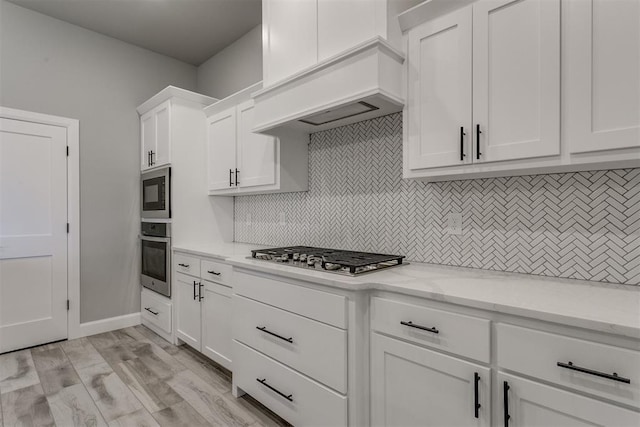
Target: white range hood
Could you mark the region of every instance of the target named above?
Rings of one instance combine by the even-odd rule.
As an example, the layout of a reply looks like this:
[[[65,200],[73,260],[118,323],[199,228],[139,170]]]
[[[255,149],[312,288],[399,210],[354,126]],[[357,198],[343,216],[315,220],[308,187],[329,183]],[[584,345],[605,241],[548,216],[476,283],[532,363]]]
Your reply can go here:
[[[311,133],[385,115],[402,110],[404,103],[402,87],[404,54],[392,46],[379,36],[340,54],[321,62],[286,79],[252,94],[255,103],[253,132],[278,134],[283,128],[291,128]]]

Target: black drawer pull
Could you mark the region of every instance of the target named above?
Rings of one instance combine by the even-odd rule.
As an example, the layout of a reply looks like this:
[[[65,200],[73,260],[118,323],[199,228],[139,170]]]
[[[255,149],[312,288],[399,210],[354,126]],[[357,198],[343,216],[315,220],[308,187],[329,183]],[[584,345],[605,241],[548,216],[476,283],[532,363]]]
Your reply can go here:
[[[480,381],[480,377],[478,373],[476,371],[474,374],[474,414],[475,418],[479,418],[479,409],[481,408],[481,404],[479,402],[479,387],[478,385]]]
[[[262,379],[256,378],[256,380],[264,386],[291,402],[293,401],[292,394],[286,395],[270,385],[266,383],[266,378]]]
[[[509,427],[509,421],[511,417],[509,413],[509,395],[508,393],[510,388],[507,381],[503,381],[503,399],[504,423],[504,427]]]
[[[569,363],[557,362],[557,366],[568,369],[588,374],[628,384],[630,384],[630,379],[618,376],[618,374],[614,372],[613,374],[609,374],[577,366],[575,366],[571,361],[567,362]]]
[[[218,276],[222,275],[221,274],[221,272],[216,272],[213,270],[208,270],[207,273]]]
[[[270,331],[265,328],[267,327],[262,327],[256,326],[256,329],[276,337],[282,340],[286,341],[290,343],[293,343],[293,339],[292,337],[288,338],[286,338],[282,336]]]
[[[146,306],[145,310],[157,316],[159,313],[160,312],[156,312],[147,307]]]
[[[180,264],[177,264],[181,267],[188,268],[189,266],[189,264],[178,263]]]
[[[436,334],[439,334],[439,330],[435,327],[430,328],[418,325],[412,323],[412,321],[404,322],[406,321],[401,321],[400,324],[406,326],[419,329],[422,330]]]

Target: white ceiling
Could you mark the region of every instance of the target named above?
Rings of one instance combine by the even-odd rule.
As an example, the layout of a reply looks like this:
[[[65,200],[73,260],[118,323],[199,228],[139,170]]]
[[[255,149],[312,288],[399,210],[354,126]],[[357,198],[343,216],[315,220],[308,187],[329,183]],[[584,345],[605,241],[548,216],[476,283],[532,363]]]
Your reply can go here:
[[[15,4],[47,15],[186,62],[197,66],[239,38],[261,22],[261,0],[7,0]]]

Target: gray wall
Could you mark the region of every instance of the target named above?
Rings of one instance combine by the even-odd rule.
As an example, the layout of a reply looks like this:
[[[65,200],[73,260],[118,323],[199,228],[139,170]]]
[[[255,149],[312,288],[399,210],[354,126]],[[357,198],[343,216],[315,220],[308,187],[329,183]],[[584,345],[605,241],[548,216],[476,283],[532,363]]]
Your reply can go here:
[[[60,21],[0,0],[0,105],[8,107],[80,119],[81,239],[81,323],[139,311],[139,246],[137,236],[139,229],[139,120],[135,107],[169,84],[192,90],[196,88],[196,68],[181,62]]]
[[[198,67],[197,74],[197,91],[206,95],[221,99],[262,80],[262,26],[258,25],[239,39]]]

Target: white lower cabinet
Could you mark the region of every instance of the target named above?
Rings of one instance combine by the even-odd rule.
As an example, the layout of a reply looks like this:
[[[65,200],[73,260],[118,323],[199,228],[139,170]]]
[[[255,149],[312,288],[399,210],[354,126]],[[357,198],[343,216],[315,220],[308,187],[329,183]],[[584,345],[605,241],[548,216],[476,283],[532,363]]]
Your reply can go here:
[[[490,426],[490,369],[482,366],[382,335],[376,333],[372,335],[371,371],[372,426]]]
[[[143,287],[141,294],[141,323],[153,330],[167,340],[171,341],[172,325],[172,303],[170,299],[156,293]]]
[[[560,427],[597,426],[626,427],[637,427],[640,423],[640,413],[577,394],[500,372],[498,376],[498,386],[502,392],[499,400],[503,403],[498,415],[499,421],[498,425],[509,427],[552,426]]]
[[[174,256],[174,283],[176,330],[176,338],[191,346],[225,368],[230,369],[232,360],[231,335],[231,307],[230,266],[219,262],[179,253]],[[209,279],[214,278],[221,284],[203,278]],[[189,271],[187,275],[178,271]]]

